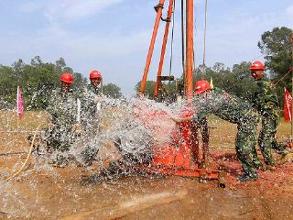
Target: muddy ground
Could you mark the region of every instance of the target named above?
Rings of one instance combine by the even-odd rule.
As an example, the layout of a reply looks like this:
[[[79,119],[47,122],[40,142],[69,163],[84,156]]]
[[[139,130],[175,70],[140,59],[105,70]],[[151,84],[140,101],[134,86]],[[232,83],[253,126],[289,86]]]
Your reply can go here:
[[[29,145],[26,139],[27,131],[32,131],[40,124],[46,125],[45,117],[37,117],[35,113],[27,114],[25,119],[19,123],[13,122],[13,115],[2,113],[0,125],[0,219],[126,219],[293,219],[293,162],[280,165],[273,171],[261,171],[259,180],[245,184],[241,184],[236,180],[236,175],[241,172],[240,166],[235,157],[233,146],[236,127],[213,118],[210,124],[211,128],[211,147],[212,159],[220,161],[233,171],[226,176],[226,188],[219,188],[216,180],[200,184],[198,179],[169,176],[170,177],[129,177],[100,184],[84,184],[82,180],[95,172],[92,170],[72,165],[66,168],[56,168],[49,166],[38,166],[35,158],[30,158],[29,162],[22,173],[8,182],[4,179],[20,168],[26,156],[23,152],[27,152]],[[289,125],[283,123],[279,130],[278,137],[282,139],[289,136]],[[2,155],[6,153],[17,153],[21,154]],[[4,118],[11,118],[10,122]]]

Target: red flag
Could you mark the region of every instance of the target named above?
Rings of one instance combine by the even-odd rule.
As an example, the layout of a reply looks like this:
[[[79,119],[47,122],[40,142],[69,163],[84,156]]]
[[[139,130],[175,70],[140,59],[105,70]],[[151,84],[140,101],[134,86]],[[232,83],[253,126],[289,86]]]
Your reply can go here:
[[[289,91],[285,88],[284,89],[284,107],[283,105],[284,117],[285,121],[289,122],[290,121],[292,120],[292,97]]]
[[[19,85],[17,88],[17,114],[20,119],[21,119],[24,114],[24,101],[21,87]]]

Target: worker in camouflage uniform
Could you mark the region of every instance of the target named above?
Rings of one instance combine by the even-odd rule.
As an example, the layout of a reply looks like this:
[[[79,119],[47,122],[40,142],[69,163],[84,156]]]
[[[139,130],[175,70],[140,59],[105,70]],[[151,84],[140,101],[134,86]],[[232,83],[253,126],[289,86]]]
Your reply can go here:
[[[65,72],[60,76],[61,88],[53,91],[50,97],[48,102],[47,111],[51,116],[51,124],[47,130],[46,130],[44,139],[46,143],[48,152],[52,153],[56,152],[56,157],[53,162],[57,165],[65,165],[68,161],[66,157],[63,153],[69,150],[71,146],[80,133],[77,130],[78,126],[77,117],[77,103],[76,98],[73,92],[70,87],[72,86],[74,79],[73,74]]]
[[[101,111],[102,89],[102,77],[101,73],[96,70],[94,70],[90,72],[89,77],[91,83],[86,87],[83,91],[79,92],[78,97],[76,96],[79,100],[81,105],[80,110],[80,124],[82,125],[83,129],[87,131],[88,134],[92,132],[92,133],[96,134],[98,130],[98,122],[99,112]]]
[[[196,82],[195,89],[196,96],[193,99],[193,107],[197,115],[192,118],[196,123],[200,123],[207,114],[213,114],[225,120],[237,125],[238,130],[236,140],[236,150],[237,156],[242,165],[244,173],[238,178],[241,182],[258,179],[258,175],[256,170],[260,165],[259,159],[255,158],[256,152],[255,146],[256,142],[257,125],[259,118],[257,111],[255,111],[249,103],[237,97],[233,96],[218,88],[212,89],[208,81],[204,80],[200,80]],[[182,120],[188,120],[186,118]]]
[[[101,111],[101,107],[102,87],[102,75],[99,71],[95,70],[92,70],[89,75],[90,83],[84,93],[82,100],[83,104],[81,105],[84,107],[83,111],[87,114],[86,116],[88,120],[92,125],[93,123],[92,122],[96,120],[98,115],[99,111]]]
[[[96,156],[98,152],[97,148],[92,146],[91,144],[87,144],[87,139],[95,139],[95,136],[99,133],[100,127],[99,115],[102,110],[101,108],[102,88],[102,74],[96,70],[92,70],[89,75],[90,83],[82,94],[80,99],[81,103],[81,123],[83,128],[86,132],[86,135],[81,138],[80,139],[77,144],[86,145],[86,146],[81,154],[85,165],[91,165],[93,160]]]
[[[287,152],[285,149],[285,145],[277,143],[276,138],[277,127],[279,123],[279,118],[280,110],[278,107],[278,103],[277,96],[270,81],[266,79],[264,73],[265,67],[263,63],[259,61],[255,61],[251,64],[250,69],[252,77],[256,80],[257,86],[257,90],[254,96],[253,104],[261,116],[262,126],[259,137],[258,142],[266,164],[270,166],[274,166],[274,161],[272,155],[271,149],[275,149],[277,153],[285,155]]]
[[[99,71],[95,70],[94,70],[90,72],[89,76],[90,82],[90,86],[88,87],[89,91],[90,91],[97,95],[101,95],[102,93],[102,79],[103,81],[102,75]]]

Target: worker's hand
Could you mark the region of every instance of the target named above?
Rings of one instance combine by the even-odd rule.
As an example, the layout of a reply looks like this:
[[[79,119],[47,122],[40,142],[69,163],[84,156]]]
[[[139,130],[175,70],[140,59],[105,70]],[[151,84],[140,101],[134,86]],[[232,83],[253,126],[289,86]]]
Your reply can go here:
[[[179,123],[180,122],[179,118],[177,118],[173,116],[169,118],[171,118],[171,121],[172,119],[175,123]]]
[[[174,122],[178,123],[182,122],[191,121],[192,120],[192,116],[185,117],[179,118],[181,117],[170,116],[170,117]]]

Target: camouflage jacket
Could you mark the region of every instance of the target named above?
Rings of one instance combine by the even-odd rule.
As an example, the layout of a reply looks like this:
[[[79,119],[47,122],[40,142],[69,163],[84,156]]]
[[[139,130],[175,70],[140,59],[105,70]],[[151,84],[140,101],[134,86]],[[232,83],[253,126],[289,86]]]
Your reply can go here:
[[[83,128],[91,129],[95,129],[96,131],[99,121],[99,111],[101,111],[101,102],[99,98],[102,95],[99,89],[94,88],[90,85],[88,85],[88,87],[84,89],[85,90],[79,94],[81,94],[79,98],[81,102],[81,124],[85,127]]]
[[[102,95],[102,87],[101,86],[95,87],[90,84],[87,86],[87,91],[90,93],[92,93],[96,95]]]
[[[278,100],[272,84],[268,79],[264,79],[257,80],[257,90],[255,94],[254,93],[254,98],[253,102],[254,106],[262,116],[263,115],[269,114],[274,116],[278,116],[279,111],[278,104]]]
[[[77,104],[76,97],[72,90],[71,89],[68,93],[64,93],[59,89],[57,90],[52,91],[51,95],[48,101],[47,112],[51,115],[52,119],[52,124],[57,125],[67,128],[71,127],[71,126],[77,122]]]
[[[212,91],[198,95],[193,98],[193,106],[196,112],[196,117],[193,119],[199,122],[203,121],[203,118],[207,116],[207,114],[213,114],[219,117],[232,123],[240,124],[245,121],[258,121],[258,114],[256,110],[254,110],[250,103],[235,96],[229,94],[223,90],[215,87]]]

